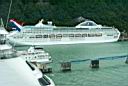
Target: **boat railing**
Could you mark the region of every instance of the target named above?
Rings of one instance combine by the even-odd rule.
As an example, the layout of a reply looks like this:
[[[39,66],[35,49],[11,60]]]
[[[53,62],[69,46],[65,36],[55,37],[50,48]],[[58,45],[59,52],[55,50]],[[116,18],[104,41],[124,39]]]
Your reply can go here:
[[[60,34],[65,33],[65,34],[76,33],[117,33],[117,29],[116,31],[115,28],[107,28],[109,29],[105,28],[106,29],[102,28],[104,29],[100,28],[94,28],[90,29],[84,28],[86,29],[82,28],[78,28],[80,29],[73,27],[57,27],[55,28],[53,29],[55,30],[46,30],[48,29],[45,30],[41,28],[40,29],[38,28],[39,29],[35,28],[31,29],[27,29],[24,31],[23,32],[23,33],[27,33],[38,34],[36,33],[45,34],[58,34],[56,33]]]
[[[58,33],[56,32],[61,33],[70,33],[72,32],[77,33],[75,32],[79,33],[83,32],[84,34],[84,32],[88,33],[101,32],[114,32],[116,31],[112,29],[110,30],[104,30],[100,29],[98,30],[59,30],[47,31],[42,31],[42,33]]]

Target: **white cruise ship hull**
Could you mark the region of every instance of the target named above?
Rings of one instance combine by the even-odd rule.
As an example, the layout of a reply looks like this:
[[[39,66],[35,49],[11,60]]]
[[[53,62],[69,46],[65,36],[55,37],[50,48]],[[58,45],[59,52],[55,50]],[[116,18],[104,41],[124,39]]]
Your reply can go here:
[[[46,38],[48,39],[44,38],[40,38],[32,39],[27,39],[27,38],[23,40],[24,39],[17,39],[9,38],[10,43],[14,44],[15,45],[49,45],[64,44],[72,44],[87,43],[101,43],[110,42],[114,42],[118,41],[119,37],[119,34],[118,36],[106,37],[108,36],[96,37],[88,37],[84,38],[82,37],[70,38],[66,38],[54,39]]]

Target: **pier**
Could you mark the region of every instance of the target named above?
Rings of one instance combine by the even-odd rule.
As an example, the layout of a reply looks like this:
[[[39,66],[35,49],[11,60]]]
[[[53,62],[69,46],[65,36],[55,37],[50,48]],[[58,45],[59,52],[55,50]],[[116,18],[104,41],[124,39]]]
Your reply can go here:
[[[71,71],[71,62],[61,62],[61,69],[63,72],[70,71]]]
[[[128,63],[128,55],[123,55],[119,56],[114,56],[106,57],[102,57],[94,59],[87,59],[77,60],[73,60],[66,62],[61,62],[61,68],[62,72],[69,71],[71,71],[71,65],[77,63],[83,62],[87,62],[90,61],[90,67],[93,68],[99,68],[100,66],[100,61],[106,60],[110,60],[111,62],[111,60],[122,59],[126,59],[125,62],[127,65]]]

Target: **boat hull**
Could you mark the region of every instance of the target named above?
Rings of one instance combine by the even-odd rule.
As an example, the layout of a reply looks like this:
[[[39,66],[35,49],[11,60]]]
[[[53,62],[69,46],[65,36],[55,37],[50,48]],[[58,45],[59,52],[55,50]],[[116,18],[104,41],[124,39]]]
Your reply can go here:
[[[49,39],[45,40],[47,39],[41,41],[41,39],[37,39],[33,40],[35,39],[26,41],[20,40],[16,40],[12,39],[12,41],[10,38],[9,42],[15,46],[18,45],[16,46],[25,45],[50,45],[65,44],[73,44],[88,43],[103,43],[110,42],[114,42],[118,41],[119,37],[115,38],[91,38],[81,39],[83,38],[75,39],[70,39],[56,40],[47,40]]]

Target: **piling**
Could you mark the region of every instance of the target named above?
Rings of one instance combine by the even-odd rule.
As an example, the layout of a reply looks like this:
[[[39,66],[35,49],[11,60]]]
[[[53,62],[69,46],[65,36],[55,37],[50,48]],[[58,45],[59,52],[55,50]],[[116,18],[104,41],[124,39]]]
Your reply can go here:
[[[52,73],[52,67],[48,66],[48,64],[37,64],[37,66],[41,71],[43,73]]]
[[[125,63],[128,64],[128,57],[126,57],[126,59]]]
[[[91,66],[90,64],[91,68],[99,68],[99,60],[91,60]]]
[[[70,71],[71,71],[71,62],[61,62],[61,69],[63,72]]]

